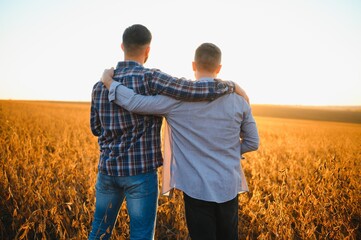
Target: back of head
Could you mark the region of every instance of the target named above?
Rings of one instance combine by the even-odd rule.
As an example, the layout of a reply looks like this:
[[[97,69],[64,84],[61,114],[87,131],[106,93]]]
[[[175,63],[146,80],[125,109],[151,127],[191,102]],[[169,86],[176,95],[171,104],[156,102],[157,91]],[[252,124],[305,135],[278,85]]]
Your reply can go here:
[[[218,67],[221,63],[221,50],[215,44],[209,43],[202,43],[196,50],[195,54],[195,58],[194,60],[196,64],[198,69],[201,70],[209,72],[214,72]]]
[[[126,29],[123,34],[123,42],[124,50],[127,55],[138,55],[146,46],[150,44],[152,37],[151,32],[144,26],[140,24],[134,24]]]

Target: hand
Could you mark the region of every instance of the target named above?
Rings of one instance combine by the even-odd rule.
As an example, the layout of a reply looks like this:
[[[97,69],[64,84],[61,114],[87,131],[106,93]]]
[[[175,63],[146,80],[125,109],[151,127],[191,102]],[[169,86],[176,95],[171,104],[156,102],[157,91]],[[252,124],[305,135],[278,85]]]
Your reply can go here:
[[[102,76],[101,80],[105,87],[109,90],[110,86],[111,85],[113,81],[112,77],[114,76],[114,69],[113,67],[109,69],[105,69]]]
[[[246,100],[248,104],[250,104],[249,99],[249,98],[246,93],[239,85],[235,83],[235,93],[241,96]]]

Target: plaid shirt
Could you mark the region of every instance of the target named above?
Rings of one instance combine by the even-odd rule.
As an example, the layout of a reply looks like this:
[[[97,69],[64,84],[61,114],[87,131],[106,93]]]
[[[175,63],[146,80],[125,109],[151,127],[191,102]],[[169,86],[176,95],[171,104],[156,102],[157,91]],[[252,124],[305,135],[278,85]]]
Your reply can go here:
[[[118,176],[130,176],[153,171],[162,165],[161,142],[160,131],[162,123],[162,117],[151,115],[140,115],[131,113],[108,100],[108,91],[101,82],[97,82],[93,88],[92,94],[90,122],[92,133],[97,136],[100,149],[100,158],[98,168],[99,172],[107,175]],[[138,63],[131,61],[119,62],[115,71],[113,79],[132,89],[136,92],[143,95],[150,95],[163,94],[178,99],[184,99],[194,101],[207,100],[211,100],[228,93],[234,92],[234,83],[230,82],[202,82],[190,81],[183,79],[175,78],[156,69],[147,69]]]

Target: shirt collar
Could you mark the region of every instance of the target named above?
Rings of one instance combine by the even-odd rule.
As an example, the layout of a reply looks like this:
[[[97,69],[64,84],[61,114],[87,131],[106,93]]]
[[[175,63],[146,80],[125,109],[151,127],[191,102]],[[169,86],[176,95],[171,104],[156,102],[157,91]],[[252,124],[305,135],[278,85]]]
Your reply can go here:
[[[208,77],[205,77],[201,78],[197,81],[202,82],[213,82],[214,80],[214,78]]]
[[[139,63],[134,61],[120,61],[119,63],[118,61],[117,68],[117,69],[120,68],[130,67],[143,66]]]

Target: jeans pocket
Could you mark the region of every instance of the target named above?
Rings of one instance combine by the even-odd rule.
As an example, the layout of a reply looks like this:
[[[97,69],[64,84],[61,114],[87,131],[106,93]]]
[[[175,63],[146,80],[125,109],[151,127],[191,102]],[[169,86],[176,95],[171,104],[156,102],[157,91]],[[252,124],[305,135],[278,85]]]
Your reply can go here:
[[[158,179],[157,172],[150,172],[152,173],[147,173],[135,176],[133,176],[129,185],[129,187],[126,192],[127,196],[127,197],[134,198],[142,198],[155,193],[157,194],[158,190]]]

